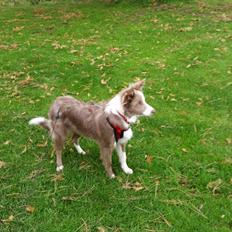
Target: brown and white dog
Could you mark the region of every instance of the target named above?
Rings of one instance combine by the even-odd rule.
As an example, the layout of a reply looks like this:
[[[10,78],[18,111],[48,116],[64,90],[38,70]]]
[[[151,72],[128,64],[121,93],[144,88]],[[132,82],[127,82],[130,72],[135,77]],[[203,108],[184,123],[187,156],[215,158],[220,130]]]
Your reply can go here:
[[[142,91],[144,81],[138,81],[136,83],[121,91],[110,100],[105,103],[96,104],[92,103],[85,103],[70,96],[62,96],[57,98],[50,108],[48,115],[49,120],[42,117],[34,118],[28,122],[31,125],[39,125],[47,129],[50,133],[54,145],[56,156],[57,171],[63,170],[63,164],[61,155],[65,140],[68,135],[71,132],[73,143],[78,153],[85,154],[85,151],[79,146],[79,139],[81,136],[88,137],[95,140],[99,144],[100,150],[100,157],[105,168],[106,172],[109,177],[114,178],[115,175],[112,169],[112,153],[115,147],[116,149],[122,169],[126,174],[132,174],[133,170],[127,166],[126,158],[127,160],[125,148],[127,143],[132,137],[131,124],[135,123],[138,116],[151,116],[155,111],[152,107],[145,102],[145,98]]]

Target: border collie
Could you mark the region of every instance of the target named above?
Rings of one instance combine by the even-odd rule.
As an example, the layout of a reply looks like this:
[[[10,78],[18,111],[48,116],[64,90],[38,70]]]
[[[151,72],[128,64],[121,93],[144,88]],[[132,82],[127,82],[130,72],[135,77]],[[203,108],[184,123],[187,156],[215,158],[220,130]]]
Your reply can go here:
[[[114,178],[115,175],[112,169],[112,153],[115,147],[118,155],[122,170],[127,174],[132,174],[133,170],[128,167],[126,160],[127,158],[125,148],[127,143],[133,136],[131,125],[136,122],[138,116],[150,116],[155,112],[154,108],[147,104],[142,89],[144,84],[144,80],[137,82],[122,90],[110,100],[104,103],[94,104],[96,103],[87,103],[77,100],[70,96],[62,96],[57,98],[50,108],[48,115],[48,119],[41,117],[34,118],[29,121],[29,125],[38,125],[47,129],[51,136],[54,145],[56,156],[56,168],[57,172],[62,171],[64,167],[62,161],[62,151],[66,137],[71,133],[74,145],[78,153],[85,154],[85,152],[79,144],[79,139],[81,136],[88,137],[95,140],[99,144],[100,150],[100,159],[101,159],[106,172],[109,177]]]

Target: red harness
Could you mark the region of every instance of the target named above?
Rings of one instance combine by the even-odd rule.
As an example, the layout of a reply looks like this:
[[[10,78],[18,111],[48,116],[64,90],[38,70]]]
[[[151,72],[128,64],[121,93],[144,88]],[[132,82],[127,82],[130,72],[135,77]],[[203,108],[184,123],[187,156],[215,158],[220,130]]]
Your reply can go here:
[[[106,118],[109,124],[113,129],[115,140],[116,142],[123,137],[125,131],[126,131],[131,127],[126,128],[128,129],[123,129],[118,125],[114,125],[110,122],[108,117]],[[127,119],[125,115],[124,115],[119,112],[118,113],[125,122],[130,125],[130,124]]]

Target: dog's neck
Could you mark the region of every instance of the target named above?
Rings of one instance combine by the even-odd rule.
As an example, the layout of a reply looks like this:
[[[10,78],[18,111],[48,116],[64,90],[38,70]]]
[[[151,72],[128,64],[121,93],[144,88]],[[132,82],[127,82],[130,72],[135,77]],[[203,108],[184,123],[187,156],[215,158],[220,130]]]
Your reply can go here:
[[[129,117],[128,117],[124,108],[122,105],[121,101],[121,97],[120,94],[118,94],[110,100],[107,104],[105,108],[105,112],[108,114],[112,113],[119,116],[124,122],[124,123],[129,125],[130,124],[129,119]]]

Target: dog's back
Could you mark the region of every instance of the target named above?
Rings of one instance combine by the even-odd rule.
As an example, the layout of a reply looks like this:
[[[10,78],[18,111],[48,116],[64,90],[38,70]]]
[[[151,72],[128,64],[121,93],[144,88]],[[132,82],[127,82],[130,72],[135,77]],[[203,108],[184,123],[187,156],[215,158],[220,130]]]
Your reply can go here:
[[[63,97],[58,97],[52,105],[48,114],[53,126],[55,132],[55,128],[60,129],[62,127],[63,130],[65,130],[65,134],[70,131],[81,136],[89,137],[98,141],[101,141],[105,137],[104,141],[109,142],[109,137],[112,141],[113,137],[113,133],[106,120],[105,115],[104,109],[103,105],[100,105],[92,103],[87,103],[77,100],[70,96],[61,96]]]

